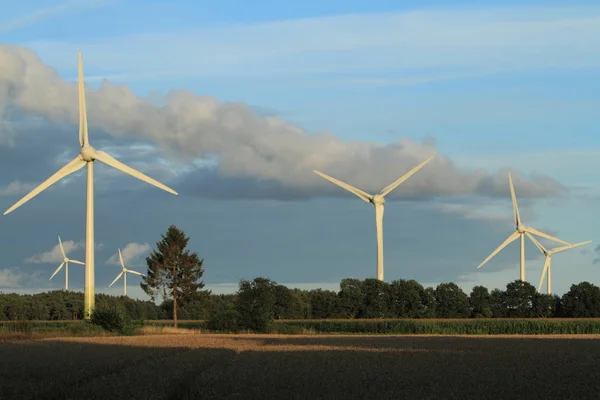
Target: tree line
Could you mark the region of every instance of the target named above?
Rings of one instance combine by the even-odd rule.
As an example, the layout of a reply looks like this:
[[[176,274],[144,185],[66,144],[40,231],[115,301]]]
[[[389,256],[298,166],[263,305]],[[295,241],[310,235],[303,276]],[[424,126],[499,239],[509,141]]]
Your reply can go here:
[[[214,294],[204,290],[197,290],[202,294],[189,300],[180,297],[175,313],[178,317],[185,320],[236,319],[338,319],[405,318],[593,318],[600,317],[600,287],[588,282],[572,285],[569,291],[562,296],[537,293],[533,285],[518,280],[508,283],[505,290],[495,289],[491,291],[482,286],[475,286],[468,295],[454,283],[442,283],[434,287],[425,287],[413,280],[396,280],[388,283],[373,279],[342,279],[339,291],[316,289],[311,290],[291,289],[266,278],[259,277],[251,281],[241,280],[237,294]],[[83,293],[59,290],[36,294],[0,294],[0,320],[75,320],[83,318]],[[134,320],[161,320],[174,318],[173,299],[168,299],[159,304],[125,297],[96,294],[96,308],[121,308]]]
[[[505,290],[495,289],[491,291],[482,286],[475,286],[468,295],[456,283],[442,283],[434,287],[424,287],[415,280],[395,280],[388,283],[373,279],[342,279],[339,291],[318,289],[310,290],[291,289],[266,278],[258,277],[251,281],[241,280],[235,294],[218,295],[206,290],[202,281],[204,260],[186,248],[190,239],[175,226],[170,226],[147,259],[147,277],[143,278],[141,287],[154,301],[136,300],[123,296],[96,295],[96,308],[120,308],[132,319],[141,320],[173,319],[175,326],[178,319],[191,320],[207,320],[214,326],[225,328],[232,326],[256,327],[277,319],[438,318],[587,318],[600,317],[600,288],[588,282],[575,283],[563,296],[541,294],[529,283],[516,280],[507,284]],[[64,320],[83,319],[83,293],[58,290],[34,295],[0,294],[0,320]],[[154,303],[160,297],[164,298],[161,304]]]

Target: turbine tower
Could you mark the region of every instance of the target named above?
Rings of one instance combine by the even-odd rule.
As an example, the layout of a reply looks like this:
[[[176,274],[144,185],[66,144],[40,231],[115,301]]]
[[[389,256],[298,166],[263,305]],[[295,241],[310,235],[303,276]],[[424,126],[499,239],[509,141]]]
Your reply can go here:
[[[521,222],[518,206],[511,174],[509,172],[509,182],[512,200],[515,225],[516,225],[516,230],[495,250],[476,268],[480,268],[485,264],[509,244],[519,238],[520,238],[520,280],[525,282],[525,235],[529,233],[528,237],[532,238],[531,234],[535,235],[570,246],[571,244],[562,240],[549,235],[534,228],[523,225]]]
[[[151,178],[146,175],[127,166],[114,158],[107,153],[93,148],[90,144],[88,136],[88,128],[81,52],[78,52],[78,69],[79,117],[79,142],[81,147],[78,155],[53,175],[4,212],[4,216],[16,209],[59,180],[87,166],[86,233],[85,262],[84,305],[84,313],[85,319],[89,319],[94,306],[95,300],[94,292],[95,288],[94,281],[94,185],[93,174],[95,161],[99,161],[107,165],[171,193],[177,195],[174,190]]]
[[[68,291],[69,287],[68,286],[68,270],[69,262],[75,263],[76,264],[85,265],[83,262],[75,260],[69,259],[66,254],[61,240],[60,236],[58,236],[59,246],[60,249],[63,257],[63,261],[62,262],[55,271],[49,279],[50,280],[61,270],[64,265],[65,267],[65,291]]]
[[[422,168],[434,158],[436,154],[433,155],[400,178],[384,188],[379,194],[371,195],[346,183],[340,181],[319,171],[312,170],[317,174],[335,184],[354,194],[366,202],[374,205],[375,209],[377,248],[377,279],[383,281],[384,279],[383,235],[383,220],[385,197],[402,183]]]
[[[122,295],[126,296],[127,294],[127,273],[131,273],[136,275],[143,276],[147,276],[139,272],[128,269],[124,266],[124,263],[120,249],[118,249],[119,258],[122,269],[122,270],[112,282],[109,286],[110,288],[122,275],[124,279],[124,294]]]
[[[529,235],[531,239],[539,250],[545,255],[545,261],[543,269],[537,291],[541,293],[541,289],[545,275],[547,274],[547,294],[552,294],[552,284],[551,269],[552,255],[556,253],[574,248],[586,244],[591,243],[591,240],[570,245],[566,246],[559,247],[551,249],[546,249],[540,242],[536,240],[533,236]]]

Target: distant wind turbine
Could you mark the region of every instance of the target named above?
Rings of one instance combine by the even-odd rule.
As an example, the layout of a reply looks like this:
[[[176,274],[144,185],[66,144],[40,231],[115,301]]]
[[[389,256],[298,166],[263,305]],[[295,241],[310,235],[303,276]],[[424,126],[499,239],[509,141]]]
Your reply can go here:
[[[556,253],[571,249],[586,244],[591,243],[591,240],[570,245],[566,246],[559,247],[551,249],[547,249],[538,241],[532,236],[528,234],[530,238],[534,243],[539,250],[546,256],[544,265],[537,291],[541,293],[541,289],[545,275],[547,274],[547,294],[552,294],[552,282],[551,269],[552,255]]]
[[[480,268],[492,258],[509,244],[516,240],[518,238],[520,238],[520,280],[525,282],[525,235],[528,234],[528,237],[532,238],[531,234],[532,234],[570,246],[571,244],[562,240],[549,235],[534,228],[523,225],[521,221],[511,173],[509,173],[509,182],[513,206],[514,218],[516,226],[516,231],[511,234],[505,241],[484,260],[477,268]]]
[[[366,202],[375,205],[376,230],[377,244],[377,279],[383,281],[384,279],[383,235],[383,220],[385,197],[402,183],[422,168],[434,158],[436,154],[433,155],[400,178],[384,188],[379,194],[372,195],[334,178],[319,171],[312,170],[317,174],[335,184],[354,194]]]
[[[50,278],[50,280],[61,270],[64,265],[65,269],[65,291],[68,291],[69,288],[68,283],[68,270],[69,262],[75,263],[76,264],[85,265],[83,262],[75,260],[69,259],[66,254],[60,237],[58,235],[59,247],[63,257],[63,261],[62,262],[55,271]]]
[[[86,105],[81,51],[78,55],[78,72],[79,114],[80,118],[79,133],[80,152],[74,159],[4,212],[4,216],[16,209],[59,180],[87,166],[86,231],[84,301],[84,318],[89,319],[95,303],[95,293],[94,274],[95,270],[94,259],[94,192],[93,167],[96,160],[164,190],[177,195],[174,190],[140,172],[133,169],[120,162],[105,152],[93,148],[89,142]]]
[[[126,296],[127,294],[127,273],[131,273],[136,275],[143,276],[147,276],[139,272],[129,269],[127,269],[124,265],[124,263],[120,249],[118,249],[119,258],[122,269],[122,270],[116,277],[109,286],[110,288],[122,275],[124,279],[124,294],[122,295]]]

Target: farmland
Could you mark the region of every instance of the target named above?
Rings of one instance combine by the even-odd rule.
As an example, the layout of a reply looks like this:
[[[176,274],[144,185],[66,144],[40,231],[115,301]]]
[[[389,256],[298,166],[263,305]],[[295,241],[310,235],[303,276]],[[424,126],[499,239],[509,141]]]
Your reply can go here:
[[[332,335],[320,336],[175,334],[166,335],[60,338],[0,342],[0,374],[1,380],[0,399],[30,398],[143,399],[193,399],[339,398],[349,399],[378,398],[442,398],[446,399],[473,398],[550,398],[573,399],[595,398],[600,388],[596,373],[600,367],[600,335],[546,336],[416,336]]]

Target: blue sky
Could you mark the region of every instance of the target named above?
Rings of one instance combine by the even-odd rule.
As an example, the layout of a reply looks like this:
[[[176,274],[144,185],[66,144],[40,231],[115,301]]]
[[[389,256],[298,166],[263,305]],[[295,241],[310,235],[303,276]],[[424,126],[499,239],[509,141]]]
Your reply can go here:
[[[107,261],[129,243],[128,260],[140,270],[145,254],[172,222],[192,237],[193,249],[206,259],[206,284],[216,291],[231,291],[240,279],[266,275],[282,283],[303,287],[335,287],[342,277],[373,277],[375,268],[375,239],[373,209],[311,173],[314,167],[366,190],[379,190],[437,150],[438,158],[398,188],[388,202],[384,219],[386,279],[413,278],[429,285],[452,279],[468,290],[476,283],[499,288],[518,276],[518,245],[513,245],[479,271],[474,268],[511,232],[507,170],[517,173],[517,193],[527,223],[572,242],[593,240],[593,244],[555,256],[553,276],[555,292],[565,292],[572,282],[600,280],[594,249],[600,239],[594,221],[598,221],[600,149],[600,7],[586,2],[447,1],[371,2],[346,1],[316,2],[222,2],[98,0],[20,2],[3,7],[0,28],[5,45],[0,50],[0,61],[11,67],[0,73],[0,207],[6,209],[76,154],[76,53],[83,50],[92,144],[180,191],[178,199],[103,168],[97,168],[96,237],[103,246],[96,252],[97,291],[120,292],[119,287],[105,288],[119,269]],[[2,219],[0,250],[7,255],[0,266],[0,290],[28,292],[61,287],[62,277],[47,281],[54,268],[51,252],[58,234],[71,243],[74,258],[83,258],[84,176],[81,172]],[[537,286],[542,258],[529,246],[527,279]],[[71,287],[82,287],[83,273],[72,268]],[[141,296],[131,278],[130,295]]]

